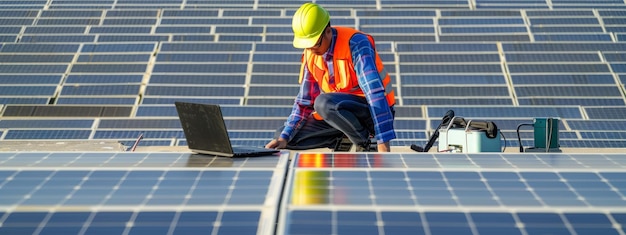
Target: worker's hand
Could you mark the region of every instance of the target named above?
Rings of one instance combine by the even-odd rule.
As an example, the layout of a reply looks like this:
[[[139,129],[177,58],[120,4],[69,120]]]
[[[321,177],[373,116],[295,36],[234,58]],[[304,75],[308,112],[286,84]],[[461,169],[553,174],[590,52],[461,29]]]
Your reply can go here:
[[[274,139],[270,141],[270,142],[265,145],[265,148],[272,149],[282,149],[286,148],[287,144],[287,142],[286,140],[282,138],[277,138],[279,139]]]
[[[377,147],[378,152],[390,152],[390,146],[389,142],[385,142],[387,143],[378,144]]]

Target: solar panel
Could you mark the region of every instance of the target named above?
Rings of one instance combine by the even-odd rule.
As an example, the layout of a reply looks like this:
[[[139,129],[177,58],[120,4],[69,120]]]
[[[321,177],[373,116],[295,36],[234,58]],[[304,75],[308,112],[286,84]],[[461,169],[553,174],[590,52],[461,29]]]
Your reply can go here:
[[[444,87],[413,87],[405,86],[400,88],[405,97],[467,97],[465,98],[472,97],[482,96],[493,97],[506,97],[510,96],[509,92],[507,88],[503,86],[497,87],[467,87],[469,86],[461,87],[454,86]]]
[[[90,130],[49,130],[45,129],[37,130],[25,130],[13,129],[8,131],[7,131],[4,137],[5,140],[43,140],[66,139],[79,139],[81,140],[88,139],[92,131]]]
[[[106,20],[105,18],[101,25],[153,25],[157,23],[157,19],[151,18],[115,18],[111,19],[107,18]]]
[[[512,105],[513,103],[512,99],[508,98],[496,98],[492,97],[486,98],[456,98],[450,97],[452,98],[403,98],[402,105],[456,105],[454,106],[463,105]]]
[[[88,63],[84,64],[73,64],[71,71],[73,73],[144,73],[146,70],[147,64],[143,63],[133,64],[121,64],[116,61],[116,64],[92,64]]]
[[[155,43],[139,43],[123,44],[84,44],[80,52],[85,53],[97,53],[104,52],[102,53],[119,52],[153,52],[155,48]]]
[[[78,17],[76,18],[85,17],[101,17],[104,11],[100,10],[87,10],[83,11],[61,10],[48,10],[46,11],[42,11],[40,17],[57,17],[61,18],[70,17]]]
[[[129,117],[132,110],[132,106],[127,106],[119,105],[121,106],[101,105],[103,106],[87,105],[83,106],[77,105],[31,105],[27,106],[15,105],[10,105],[5,108],[3,115],[5,117]]]
[[[590,119],[613,119],[618,120],[623,119],[623,118],[626,113],[626,108],[620,107],[589,107],[584,109]]]
[[[575,73],[570,75],[546,74],[540,74],[518,75],[511,75],[511,79],[514,84],[530,84],[528,85],[537,84],[614,84],[615,81],[612,75],[608,74],[581,74]]]
[[[414,64],[404,63],[400,65],[400,72],[405,73],[431,73],[450,74],[461,73],[465,74],[472,73],[501,73],[502,69],[499,63],[467,64]]]
[[[100,25],[101,23],[99,18],[40,18],[36,23],[36,25]]]
[[[462,75],[464,74],[456,75],[452,74],[448,75],[435,74],[427,75],[421,75],[401,74],[401,83],[404,85],[427,85],[450,84],[499,84],[504,85],[505,79],[503,75],[491,75],[487,74],[473,75]]]
[[[552,106],[557,105],[569,105],[592,106],[617,106],[626,104],[622,98],[599,97],[587,98],[562,98],[540,97],[534,98],[518,97],[518,103],[521,105],[548,105]]]
[[[117,17],[154,17],[158,16],[159,12],[160,11],[154,10],[140,10],[142,9],[126,10],[110,9],[106,11],[106,18]],[[165,17],[170,15],[172,11],[170,10],[166,10],[162,12],[164,18]]]
[[[591,96],[601,97],[622,96],[618,88],[614,86],[571,86],[563,86],[559,87],[555,86],[551,86],[549,87],[516,87],[515,90],[516,94],[520,97],[552,96],[570,96],[593,97]]]
[[[22,44],[5,44],[0,47],[0,52],[5,53],[62,53],[60,52],[74,53],[78,51],[79,45],[75,44],[48,44],[44,43],[40,44],[20,43]]]
[[[410,62],[418,62],[431,63],[444,62],[442,63],[451,62],[500,62],[500,55],[493,53],[471,54],[439,54],[435,55],[431,54],[417,54],[399,53],[399,60],[401,63]]]
[[[35,36],[23,36],[20,38],[20,42],[41,43],[70,42],[74,42],[78,43],[82,42],[85,43],[90,42],[94,42],[96,37],[95,36],[87,35],[37,35]]]
[[[410,43],[397,43],[397,51],[410,52],[472,52],[470,51],[479,52],[494,52],[498,51],[496,44],[490,43]]]
[[[521,35],[443,35],[439,36],[439,40],[443,42],[457,42],[461,41],[476,42],[519,42],[530,41],[529,36],[525,34]]]
[[[0,120],[0,128],[90,128],[93,124],[94,120],[90,119],[74,119],[76,120],[68,119],[63,119],[59,120]]]
[[[78,57],[77,62],[148,62],[150,58],[150,54],[95,54],[97,55],[91,54],[87,55],[83,54]]]
[[[245,25],[248,23],[248,19],[240,18],[162,18],[160,24],[163,25]]]
[[[152,31],[152,27],[148,26],[91,26],[89,29],[89,33],[92,34],[144,34],[148,34]]]
[[[217,52],[221,51],[238,52],[248,52],[252,49],[251,44],[247,43],[186,43],[162,43],[160,51],[165,52],[171,51],[174,52],[192,51],[195,52],[201,51],[208,52]]]
[[[68,86],[63,86],[60,93],[61,96],[103,96],[132,95],[139,95],[140,85],[82,85],[78,86],[74,85],[70,85]]]
[[[84,97],[75,97],[59,96],[56,100],[55,104],[92,104],[101,105],[105,104],[116,105],[133,105],[137,103],[138,96],[122,97],[96,97],[92,96]]]
[[[526,106],[510,107],[504,106],[496,107],[492,106],[488,107],[481,106],[471,107],[467,106],[451,107],[431,107],[428,108],[428,114],[438,114],[443,115],[450,109],[454,110],[457,116],[482,118],[497,117],[512,117],[523,118],[546,117],[559,117],[563,119],[582,119],[582,114],[578,107],[573,106],[571,107],[560,106],[552,107],[538,107]],[[438,116],[434,117],[438,119]]]
[[[49,98],[40,98],[22,97],[14,97],[16,98],[8,97],[4,98],[0,97],[0,103],[5,104],[48,104],[50,100]]]
[[[535,41],[585,41],[612,42],[613,38],[611,34],[535,34],[534,37]]]
[[[25,31],[24,29],[24,34],[28,35],[29,34],[82,34],[86,32],[86,27],[84,26],[62,26],[64,27],[56,26],[26,26]]]
[[[55,85],[61,83],[62,75],[26,75],[22,74],[14,75],[0,74],[0,84],[34,84],[43,85],[50,84]]]
[[[82,84],[86,83],[90,84],[97,83],[110,83],[108,84],[122,83],[126,84],[133,83],[141,83],[143,76],[141,75],[116,74],[71,74],[66,77],[64,84],[69,84],[78,83]]]
[[[619,131],[626,130],[626,126],[623,125],[626,124],[626,121],[618,120],[569,120],[568,124],[572,130],[579,130],[594,131],[592,130],[601,131],[610,131],[621,130]]]
[[[141,134],[143,138],[158,139],[163,139],[184,138],[185,136],[182,129],[177,131],[170,131],[162,130],[158,131],[150,130],[96,130],[93,136],[93,139],[114,139],[112,140],[121,139],[130,139],[137,138]]]
[[[56,92],[57,86],[39,86],[35,85],[33,86],[0,86],[0,93],[3,96],[46,96],[51,97]]]
[[[473,26],[469,27],[465,26],[461,27],[449,26],[441,26],[440,30],[442,34],[463,34],[467,33],[471,34],[476,33],[501,33],[499,34],[506,33],[527,33],[527,28],[522,26],[515,26],[495,27],[491,26],[485,27],[479,27]]]
[[[271,233],[277,212],[263,209],[277,206],[284,174],[286,170],[287,156],[251,158],[222,158],[184,153],[154,153],[150,154],[124,153],[82,153],[60,152],[62,153],[26,154],[1,155],[0,189],[7,200],[3,200],[2,205],[36,206],[43,209],[31,211],[14,210],[2,212],[0,232],[21,232],[28,231],[43,234],[63,232],[91,234],[105,232],[126,232],[130,234],[174,231],[178,233],[205,231],[226,234],[234,232],[255,233]],[[45,170],[50,166],[62,166],[69,170]],[[85,208],[97,205],[97,210],[73,209],[69,208]],[[10,169],[16,166],[28,166],[19,170]],[[19,190],[32,187],[29,191]]]
[[[614,214],[620,215],[620,209],[606,211],[607,206],[623,204],[623,198],[611,189],[623,180],[606,180],[603,174],[585,168],[591,165],[595,168],[607,169],[606,174],[617,174],[625,165],[612,163],[610,159],[619,158],[619,155],[604,155],[603,164],[587,161],[595,157],[586,155],[505,155],[480,154],[440,155],[404,154],[334,154],[300,153],[295,158],[287,182],[285,199],[281,208],[280,221],[286,225],[278,228],[280,234],[331,233],[352,233],[375,234],[391,233],[430,234],[447,234],[498,233],[517,234],[553,231],[561,231],[569,235],[568,227],[616,233],[620,226],[611,222],[610,217]],[[519,212],[512,208],[525,208]]]

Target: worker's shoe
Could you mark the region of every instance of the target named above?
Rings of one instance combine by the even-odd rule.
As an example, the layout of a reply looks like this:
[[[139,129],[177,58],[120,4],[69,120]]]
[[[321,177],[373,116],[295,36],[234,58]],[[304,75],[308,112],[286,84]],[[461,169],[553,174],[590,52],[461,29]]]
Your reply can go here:
[[[355,152],[377,152],[377,146],[376,144],[372,144],[370,140],[369,139],[366,143],[362,144],[356,145],[355,150]]]
[[[349,152],[351,149],[353,145],[351,141],[346,137],[345,136],[337,139],[333,152]]]

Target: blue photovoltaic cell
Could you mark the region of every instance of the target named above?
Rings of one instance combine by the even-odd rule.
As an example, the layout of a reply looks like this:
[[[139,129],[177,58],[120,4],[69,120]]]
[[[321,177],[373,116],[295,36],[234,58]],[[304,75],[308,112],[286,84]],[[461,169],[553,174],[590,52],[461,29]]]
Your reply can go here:
[[[241,98],[234,97],[232,98],[213,98],[207,97],[209,98],[200,97],[202,98],[172,97],[163,97],[155,96],[157,97],[144,96],[142,100],[141,99],[141,104],[171,104],[177,101],[187,102],[202,103],[206,103],[224,105],[238,105],[242,103]],[[291,100],[291,104],[293,103]]]
[[[500,75],[453,75],[455,74],[447,75],[417,75],[403,74],[401,77],[401,81],[403,85],[407,85],[440,84],[504,84],[505,80],[504,76]]]
[[[153,72],[158,73],[222,73],[246,73],[247,69],[247,64],[242,63],[208,64],[186,64],[188,63],[180,64],[158,63],[154,65]]]
[[[53,55],[55,54],[47,55],[32,55],[24,54],[4,55],[0,54],[0,63],[68,63],[72,61],[74,56],[72,55]]]
[[[14,98],[0,98],[0,103],[3,104],[48,104],[49,102],[49,98],[31,98],[27,97],[19,98],[21,97],[16,97]]]
[[[20,38],[20,42],[32,42],[36,43],[49,42],[79,42],[77,43],[84,42],[94,42],[96,37],[95,36],[87,35],[63,35],[59,36],[55,35],[39,35],[37,36],[23,36]]]
[[[194,96],[199,97],[204,96],[213,97],[217,96],[230,97],[243,97],[244,93],[244,87],[215,87],[183,86],[185,87],[177,86],[159,86],[153,85],[147,87],[145,91],[145,95],[172,96],[187,96],[192,97]]]
[[[97,41],[100,42],[152,42],[167,41],[169,38],[169,36],[163,35],[164,36],[154,35],[102,35],[100,36],[99,36]]]
[[[96,96],[103,95],[139,95],[140,85],[87,85],[77,86],[70,85],[66,86],[63,86],[60,95],[65,96],[73,96],[92,95]]]
[[[622,96],[618,88],[614,87],[588,86],[582,86],[560,87],[552,86],[554,87],[518,87],[514,89],[518,97],[554,96],[587,97],[595,96],[596,97],[601,97]]]
[[[570,17],[561,17],[557,18],[530,18],[530,24],[533,25],[588,25],[595,25],[599,24],[597,18],[593,17],[574,17],[576,18]]]
[[[585,108],[585,111],[590,119],[611,119],[620,120],[624,119],[625,116],[626,118],[626,108],[622,107],[588,107],[590,108]]]
[[[178,33],[176,34],[187,33],[202,34],[207,33],[205,34],[211,33],[211,27],[199,26],[158,26],[155,31],[155,33],[159,34],[172,33]]]
[[[156,46],[152,43],[147,44],[145,43],[138,43],[136,44],[87,44],[82,47],[81,52],[84,53],[107,52],[152,52]]]
[[[574,73],[567,75],[549,74],[511,75],[511,79],[514,84],[526,84],[530,85],[539,84],[609,84],[611,85],[615,83],[615,81],[612,75],[608,73],[602,74],[581,74]]]
[[[4,139],[8,140],[29,139],[36,139],[40,140],[45,139],[88,139],[90,134],[91,134],[91,130],[48,130],[45,129],[41,130],[9,130],[4,138]]]
[[[171,51],[175,52],[190,51],[199,52],[197,51],[204,52],[231,51],[235,52],[236,51],[243,51],[247,52],[251,50],[251,44],[239,43],[234,44],[228,43],[167,43],[163,43],[160,50],[164,52]]]
[[[424,97],[431,97],[435,96],[446,97],[473,97],[473,98],[482,96],[493,97],[509,97],[509,92],[507,88],[503,86],[501,87],[412,87],[406,86],[401,89],[405,97],[413,97],[417,96]]]
[[[68,65],[48,64],[0,64],[0,73],[7,73],[5,74],[13,73],[17,73],[26,74],[30,73],[51,74],[61,74],[66,72]]]
[[[91,97],[69,97],[59,96],[56,100],[56,104],[109,104],[116,105],[121,104],[130,105],[134,105],[139,97],[120,98],[102,97],[97,98]]]
[[[0,128],[91,128],[93,124],[94,120],[84,119],[86,120],[0,120]]]
[[[565,42],[574,41],[588,41],[609,42],[613,41],[612,35],[610,34],[554,34],[535,34],[534,37],[535,41],[549,41],[553,42],[560,41],[567,41]]]
[[[147,27],[137,26],[136,27],[130,26],[92,26],[89,30],[90,35],[91,34],[117,34],[115,35],[122,34],[146,34],[144,35],[150,34],[150,33],[152,29],[151,27]]]
[[[36,84],[40,85],[49,84],[59,84],[62,78],[62,75],[21,75],[23,74],[17,75],[8,75],[0,74],[0,84]]]
[[[182,131],[149,131],[139,130],[117,131],[113,131],[97,130],[92,138],[97,139],[120,139],[137,138],[141,133],[144,138],[167,139],[178,138],[183,138],[185,137]],[[271,139],[271,136],[267,137]]]
[[[433,114],[445,114],[447,110],[453,109],[456,115],[464,117],[474,117],[478,118],[483,117],[514,117],[521,118],[525,117],[529,118],[540,117],[555,117],[577,119],[581,119],[582,115],[578,107],[515,107],[517,108],[503,106],[501,107],[432,107],[428,108],[428,113]]]
[[[148,62],[150,58],[150,54],[126,54],[112,55],[92,54],[86,55],[84,54],[79,56],[77,62],[144,62]]]
[[[226,54],[218,53],[220,54],[185,54],[179,53],[175,54],[171,53],[160,53],[157,57],[157,62],[245,62],[249,61],[250,55],[249,53],[241,54],[236,54],[232,53]]]
[[[524,25],[524,20],[521,18],[482,18],[484,19],[478,18],[440,18],[438,21],[439,25]]]
[[[51,97],[56,92],[57,86],[0,86],[0,93],[3,96],[46,96]],[[0,69],[2,68],[0,65]]]
[[[441,28],[441,34],[454,34],[473,33],[477,34],[484,33],[527,33],[527,29],[524,27],[495,27],[491,26],[487,27],[452,27],[446,26]]]
[[[601,58],[599,57],[597,53],[540,53],[542,54],[534,53],[509,53],[505,55],[507,62],[536,62],[545,61],[549,62],[564,61],[572,61],[601,62]]]
[[[519,97],[517,102],[521,105],[552,105],[550,106],[559,105],[571,105],[594,106],[619,106],[625,104],[624,99],[616,97],[617,98],[600,98],[596,97],[590,98],[548,98],[544,97],[538,98],[531,98]]]
[[[71,73],[144,73],[146,70],[147,64],[92,64],[86,63],[88,64],[76,64],[72,66]],[[119,63],[121,62],[116,62]]]
[[[413,43],[398,43],[397,48],[398,51],[415,52],[444,52],[449,51],[456,52],[467,51],[490,52],[497,52],[498,50],[495,43],[469,43],[465,44],[449,43],[441,43],[437,44],[433,43],[419,43],[421,44]]]
[[[87,75],[79,74],[81,75],[75,74],[71,74],[66,77],[65,84],[80,83],[112,83],[110,84],[118,83],[122,83],[126,84],[131,83],[140,83],[144,77],[141,75],[130,75],[122,74],[118,75],[112,74],[111,75],[107,74],[99,74]]]
[[[452,65],[444,64],[435,64],[431,65],[419,64],[405,64],[400,64],[400,71],[403,73],[501,73],[503,68],[498,64],[479,64],[475,65],[457,64]]]
[[[508,64],[509,71],[512,73],[606,73],[610,72],[608,66],[605,64],[598,63],[576,64],[559,64],[553,63],[555,64]]]
[[[579,51],[588,51],[592,52],[599,51],[626,51],[626,43],[569,43],[565,44],[561,43],[503,43],[502,48],[505,53],[509,51],[513,51],[518,52],[523,51],[530,52],[541,51],[539,52],[558,51],[574,52]]]
[[[476,62],[500,62],[500,56],[494,53],[495,54],[444,54],[446,55],[439,54],[435,55],[423,54],[399,54],[399,60],[401,63],[412,62],[429,62],[433,63],[440,62],[465,62],[469,61]]]

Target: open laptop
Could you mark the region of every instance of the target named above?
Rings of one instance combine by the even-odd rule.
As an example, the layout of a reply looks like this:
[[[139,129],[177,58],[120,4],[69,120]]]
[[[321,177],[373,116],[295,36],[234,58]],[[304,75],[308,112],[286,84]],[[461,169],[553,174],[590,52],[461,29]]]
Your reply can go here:
[[[247,157],[269,155],[280,151],[275,149],[269,149],[260,147],[232,146],[230,140],[223,117],[220,106],[211,104],[203,104],[183,102],[175,102],[176,109],[190,150],[197,153],[229,157]]]

